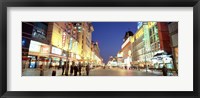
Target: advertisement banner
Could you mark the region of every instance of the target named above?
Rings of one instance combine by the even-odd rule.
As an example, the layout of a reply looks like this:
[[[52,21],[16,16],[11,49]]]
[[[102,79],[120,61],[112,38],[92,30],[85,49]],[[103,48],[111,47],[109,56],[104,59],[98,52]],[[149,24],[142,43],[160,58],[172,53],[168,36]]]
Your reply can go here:
[[[52,49],[51,53],[61,55],[62,54],[62,50],[58,48],[54,47],[52,47]]]
[[[66,32],[63,32],[62,35],[62,46],[65,47],[66,39]]]

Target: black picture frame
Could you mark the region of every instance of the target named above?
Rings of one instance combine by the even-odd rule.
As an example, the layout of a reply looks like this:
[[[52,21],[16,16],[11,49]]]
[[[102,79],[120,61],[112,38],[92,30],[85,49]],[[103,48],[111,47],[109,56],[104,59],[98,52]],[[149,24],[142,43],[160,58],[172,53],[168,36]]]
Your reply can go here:
[[[195,98],[199,98],[199,92],[200,94],[199,85],[199,79],[200,71],[199,67],[200,63],[199,56],[199,49],[200,45],[199,40],[200,36],[199,31],[200,33],[200,0],[95,0],[41,0],[1,0],[0,3],[0,16],[1,14],[0,21],[0,76],[0,96],[3,98],[30,98],[34,97],[51,98],[87,98],[100,97],[131,98],[137,97],[140,98]],[[193,32],[194,30],[193,39],[193,80],[193,91],[123,91],[108,91],[110,92],[102,91],[69,91],[65,92],[45,91],[40,92],[38,91],[34,92],[28,91],[7,91],[7,62],[9,62],[9,59],[7,57],[7,21],[7,7],[90,7],[88,6],[93,7],[193,7]]]

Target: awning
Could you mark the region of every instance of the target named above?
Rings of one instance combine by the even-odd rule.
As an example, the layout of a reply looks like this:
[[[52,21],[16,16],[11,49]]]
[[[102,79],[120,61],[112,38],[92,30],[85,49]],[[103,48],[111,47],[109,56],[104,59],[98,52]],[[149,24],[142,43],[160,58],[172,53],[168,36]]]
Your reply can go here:
[[[25,56],[24,57],[23,55],[22,60],[29,60],[31,59]]]

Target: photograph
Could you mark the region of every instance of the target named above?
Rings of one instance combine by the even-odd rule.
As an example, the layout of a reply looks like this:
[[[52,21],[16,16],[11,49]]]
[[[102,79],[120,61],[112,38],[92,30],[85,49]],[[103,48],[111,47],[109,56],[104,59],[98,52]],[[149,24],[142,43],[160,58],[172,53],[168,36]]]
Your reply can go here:
[[[171,21],[165,22],[154,21],[118,22],[95,22],[87,21],[79,22],[81,21],[53,22],[22,22],[22,76],[91,76],[178,76],[178,22]]]
[[[55,98],[69,98],[73,97],[80,98],[92,98],[96,97],[113,98],[184,98],[196,98],[200,96],[199,91],[199,77],[200,73],[198,65],[200,65],[199,54],[200,22],[199,14],[200,8],[200,0],[94,0],[36,0],[32,1],[22,0],[3,0],[0,4],[0,29],[3,33],[0,33],[0,66],[0,83],[0,96],[8,98],[31,98],[35,97],[42,98],[46,97]]]

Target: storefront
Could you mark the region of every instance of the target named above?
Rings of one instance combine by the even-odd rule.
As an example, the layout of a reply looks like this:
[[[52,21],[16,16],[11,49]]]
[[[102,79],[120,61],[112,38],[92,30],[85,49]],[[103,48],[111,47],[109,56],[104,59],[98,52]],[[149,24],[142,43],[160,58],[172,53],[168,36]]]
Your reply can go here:
[[[173,69],[174,67],[173,63],[173,59],[172,59],[171,55],[163,54],[159,54],[155,55],[152,59],[152,62],[154,66],[154,68],[163,68],[163,67],[165,64],[168,69]]]
[[[27,57],[29,56],[22,56],[22,69],[29,68],[30,58]]]
[[[64,65],[64,61],[65,62],[69,61],[67,59],[67,51],[63,50],[62,56],[63,56],[61,61],[62,61],[61,65]]]
[[[52,67],[56,67],[60,66],[60,60],[62,60],[58,57],[51,57],[51,65]]]
[[[37,64],[37,57],[35,56],[28,56],[28,58],[30,58],[29,68],[36,68]]]
[[[31,40],[30,46],[29,49],[28,58],[30,58],[30,61],[29,68],[36,68],[40,66],[38,65],[49,66],[49,58],[50,46],[43,43]]]
[[[22,68],[24,69],[30,67],[28,66],[29,64],[30,59],[28,58],[28,54],[29,50],[30,40],[26,38],[22,37]]]
[[[51,51],[50,57],[51,59],[51,67],[60,67],[65,64],[64,63],[66,60],[67,62],[67,54],[66,50],[65,52],[61,49],[58,48],[54,46],[52,46]]]

